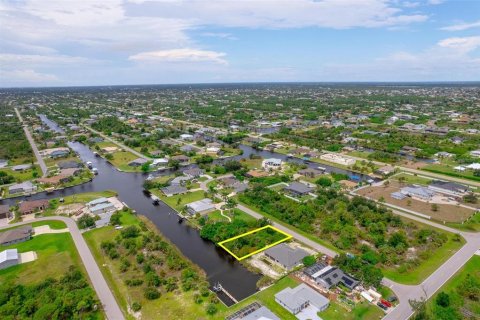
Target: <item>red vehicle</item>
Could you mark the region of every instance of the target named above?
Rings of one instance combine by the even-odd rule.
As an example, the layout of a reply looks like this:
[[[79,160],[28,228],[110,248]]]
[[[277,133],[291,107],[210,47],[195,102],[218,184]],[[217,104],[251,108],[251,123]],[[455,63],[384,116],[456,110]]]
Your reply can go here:
[[[389,302],[383,299],[381,299],[380,302],[387,307],[392,307],[392,304]]]

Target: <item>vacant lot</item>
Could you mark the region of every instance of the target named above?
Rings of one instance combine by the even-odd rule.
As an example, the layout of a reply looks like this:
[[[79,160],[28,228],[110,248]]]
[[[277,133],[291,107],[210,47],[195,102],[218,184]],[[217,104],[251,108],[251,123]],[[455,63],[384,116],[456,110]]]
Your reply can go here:
[[[445,204],[437,204],[438,210],[433,212],[432,208],[432,204],[407,197],[407,198],[400,200],[391,197],[391,193],[399,191],[401,185],[395,181],[391,181],[388,187],[383,186],[375,187],[373,186],[362,189],[357,192],[359,195],[366,196],[373,199],[378,200],[383,197],[386,203],[394,205],[430,216],[434,219],[439,221],[454,222],[459,222],[463,221],[472,215],[474,212],[473,210],[455,205]]]

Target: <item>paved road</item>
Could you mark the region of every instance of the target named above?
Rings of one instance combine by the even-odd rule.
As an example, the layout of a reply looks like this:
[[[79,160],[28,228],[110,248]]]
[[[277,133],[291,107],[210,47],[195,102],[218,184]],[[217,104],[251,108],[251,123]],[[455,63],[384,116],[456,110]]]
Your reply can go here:
[[[316,250],[332,257],[336,256],[337,254],[336,252],[314,241],[313,241],[302,235],[281,224],[272,221],[272,225],[277,228],[291,235],[296,239],[302,242]],[[258,219],[263,218],[263,215],[260,214],[251,209],[238,203],[237,208]]]
[[[17,115],[17,116],[22,124],[22,126],[26,136],[37,159],[38,164],[39,164],[42,171],[42,175],[43,177],[47,176],[48,172],[47,166],[46,165],[43,159],[40,154],[35,142],[30,133],[28,129],[27,125],[24,121],[20,113],[17,108],[14,108]]]
[[[0,228],[0,230],[12,227],[31,223],[35,221],[56,220],[65,222],[69,230],[89,277],[98,297],[102,303],[107,319],[112,320],[123,320],[124,318],[123,314],[104,278],[97,264],[75,222],[70,218],[58,216],[53,216],[51,217],[39,218],[32,220],[8,225]]]
[[[141,158],[148,160],[150,160],[152,159],[131,148],[119,142],[92,128],[84,124],[82,124],[82,126],[94,133],[99,135],[103,138],[115,144],[121,148],[130,152]]]

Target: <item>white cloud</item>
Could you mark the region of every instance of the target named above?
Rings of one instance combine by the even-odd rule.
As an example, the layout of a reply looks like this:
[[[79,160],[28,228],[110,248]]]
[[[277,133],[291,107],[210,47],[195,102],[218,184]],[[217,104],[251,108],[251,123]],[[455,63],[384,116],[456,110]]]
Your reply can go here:
[[[4,85],[21,83],[22,85],[26,83],[28,84],[41,86],[44,85],[50,85],[55,82],[59,81],[58,77],[52,74],[39,73],[31,69],[17,69],[13,70],[2,70],[2,79],[0,85]],[[4,84],[1,83],[4,82]]]
[[[474,36],[472,37],[456,37],[444,39],[438,42],[438,44],[440,47],[452,49],[457,51],[461,53],[466,53],[474,50],[480,46],[480,36]]]
[[[401,25],[425,21],[429,17],[421,14],[403,14],[400,8],[391,6],[389,1],[385,0],[325,0],[321,1],[309,0],[281,1],[268,0],[258,1],[249,0],[241,1],[212,1],[194,0],[172,1],[148,1],[138,4],[139,0],[134,0],[138,7],[144,6],[150,10],[150,14],[154,15],[161,12],[171,17],[190,21],[197,25],[213,25],[231,27],[266,28],[287,28],[318,27],[342,29],[357,27],[379,27]]]
[[[480,20],[475,22],[469,23],[461,23],[445,27],[441,28],[441,30],[452,31],[461,31],[469,29],[476,28],[480,27]]]
[[[69,65],[71,64],[80,63],[91,62],[91,60],[81,57],[77,57],[62,55],[38,55],[16,54],[0,53],[0,65],[7,66],[16,66],[21,65],[38,66],[65,64]]]
[[[156,51],[144,52],[133,55],[129,57],[129,60],[147,62],[211,62],[221,64],[227,64],[227,62],[224,58],[227,54],[220,52],[210,51],[186,48],[181,49],[163,50]]]
[[[443,3],[445,1],[443,0],[428,0],[428,4],[433,5],[438,5]]]

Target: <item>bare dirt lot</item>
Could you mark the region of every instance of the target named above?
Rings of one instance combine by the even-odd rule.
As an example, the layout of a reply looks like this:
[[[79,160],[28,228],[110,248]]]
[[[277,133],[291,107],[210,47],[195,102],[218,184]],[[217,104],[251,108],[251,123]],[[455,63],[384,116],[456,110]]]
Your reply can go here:
[[[399,200],[391,197],[391,193],[395,192],[400,190],[400,185],[392,180],[388,187],[381,186],[375,187],[368,187],[357,191],[358,195],[366,196],[378,200],[383,196],[386,203],[394,205],[430,216],[434,219],[439,221],[454,222],[460,222],[471,216],[474,212],[473,210],[455,205],[447,204],[437,204],[438,211],[432,211],[432,204],[406,197],[404,200]]]

